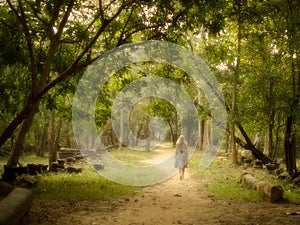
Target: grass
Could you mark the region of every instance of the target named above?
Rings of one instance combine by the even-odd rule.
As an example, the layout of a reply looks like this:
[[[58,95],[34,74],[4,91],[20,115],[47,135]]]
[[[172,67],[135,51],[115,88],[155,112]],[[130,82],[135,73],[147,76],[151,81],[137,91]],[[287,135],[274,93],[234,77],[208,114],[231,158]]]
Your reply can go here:
[[[47,173],[38,176],[38,185],[32,189],[39,199],[52,199],[75,200],[103,199],[108,198],[133,195],[137,191],[141,190],[141,187],[128,186],[119,184],[111,181],[101,176],[84,162],[80,165],[83,167],[82,173],[76,174],[72,173],[72,174],[64,172],[58,173]],[[139,166],[144,164],[139,161],[155,157],[159,155],[159,153],[152,151],[136,151],[128,148],[124,148],[120,150],[112,150],[111,153],[115,158],[133,165]],[[23,165],[30,163],[35,163],[48,164],[48,157],[39,157],[32,155],[24,155],[20,161]],[[7,160],[6,158],[0,158],[0,172],[3,173],[3,166]],[[167,151],[172,150],[171,144],[165,144],[164,147]]]
[[[221,159],[217,157],[204,172],[200,172],[198,168],[202,153],[198,151],[194,153],[194,154],[190,162],[190,166],[193,178],[197,181],[206,180],[206,187],[210,193],[212,195],[218,198],[227,199],[234,201],[242,201],[257,202],[264,201],[264,197],[262,193],[257,192],[257,191],[247,187],[240,182],[241,171],[243,170],[242,166],[236,166],[232,163],[230,158],[226,160],[225,156]],[[284,189],[284,193],[283,198],[291,203],[300,204],[300,187],[295,187],[289,182],[285,180],[281,180],[277,179],[272,175],[268,174],[265,170],[255,170],[251,168],[249,171],[258,179],[267,181],[275,185],[279,185]]]
[[[91,168],[84,162],[82,162],[83,172],[78,174],[60,173],[47,173],[38,177],[38,185],[32,189],[38,198],[45,199],[83,200],[111,198],[121,196],[129,196],[142,189],[141,187],[128,186],[115,183],[104,178]],[[189,171],[192,175],[195,181],[199,183],[199,190],[202,191],[204,187],[209,193],[209,194],[218,198],[234,201],[246,201],[257,202],[264,201],[263,195],[252,189],[248,188],[241,183],[240,179],[242,168],[241,166],[234,166],[231,162],[230,158],[223,160],[217,157],[204,172],[199,171],[199,164],[203,152],[195,151],[192,158],[189,163]],[[263,170],[256,170],[250,169],[254,176],[261,180],[267,180],[273,184],[282,186],[284,190],[284,198],[290,203],[300,204],[300,188],[295,187],[287,181],[275,179],[274,177]],[[142,166],[145,165],[139,161],[156,157],[160,154],[155,151],[136,151],[128,148],[120,150],[112,150],[111,154],[118,159],[133,165]],[[25,165],[28,163],[37,163],[48,164],[47,157],[42,158],[31,155],[26,155],[22,157],[21,162]],[[7,158],[0,158],[0,173],[3,174],[3,166],[6,162]],[[173,151],[172,144],[163,146],[168,151]]]
[[[211,195],[219,198],[236,201],[245,201],[258,202],[263,200],[263,196],[256,191],[245,187],[240,181],[241,170],[236,168],[229,160],[221,160],[216,157],[216,158],[205,171],[201,172],[198,168],[202,153],[198,151],[194,153],[194,154],[190,163],[191,173],[192,171],[192,176],[196,181],[205,180],[206,187]],[[203,188],[202,184],[199,188]]]
[[[134,194],[140,188],[118,184],[101,177],[98,173],[84,163],[82,173],[77,174],[65,173],[59,173],[55,174],[51,173],[38,177],[38,186],[33,189],[36,194],[39,198],[48,199],[78,200],[82,200],[103,199],[121,196],[126,196]]]
[[[251,174],[252,172],[254,176],[261,180],[264,180],[269,182],[275,185],[280,186],[282,187],[284,191],[283,196],[284,199],[291,203],[300,204],[300,188],[296,186],[288,180],[282,180],[278,179],[273,175],[268,174],[265,170],[251,170]]]
[[[145,164],[141,162],[143,160],[156,157],[157,155],[158,157],[160,153],[155,151],[138,151],[125,147],[121,149],[115,149],[110,152],[112,155],[112,156],[121,161],[129,164],[135,166],[145,166]],[[174,150],[171,143],[165,143],[164,142],[163,147],[165,150],[170,152]]]
[[[37,198],[42,199],[79,200],[104,199],[121,196],[126,196],[133,195],[137,191],[141,189],[137,187],[128,186],[115,183],[106,179],[101,176],[84,162],[80,165],[83,167],[82,173],[77,174],[64,172],[56,173],[45,173],[37,177],[38,185],[32,188]],[[22,157],[20,161],[25,165],[28,163],[37,163],[48,164],[48,157],[37,157],[33,155],[27,155]],[[3,172],[3,166],[7,160],[6,158],[1,158],[0,161],[1,175]]]

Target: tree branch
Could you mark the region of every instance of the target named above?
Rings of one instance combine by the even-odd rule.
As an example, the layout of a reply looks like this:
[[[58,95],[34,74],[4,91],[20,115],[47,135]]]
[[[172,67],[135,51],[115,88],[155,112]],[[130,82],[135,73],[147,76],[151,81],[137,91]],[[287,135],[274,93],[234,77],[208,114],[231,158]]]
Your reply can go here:
[[[20,22],[23,28],[26,42],[28,50],[30,61],[30,67],[32,83],[32,90],[36,89],[35,88],[35,82],[34,82],[37,77],[36,62],[34,55],[33,46],[33,45],[27,22],[26,16],[23,8],[22,1],[20,0],[18,0],[18,2],[20,9],[20,16],[17,10],[13,5],[10,0],[6,0],[10,8],[16,16],[17,18]]]

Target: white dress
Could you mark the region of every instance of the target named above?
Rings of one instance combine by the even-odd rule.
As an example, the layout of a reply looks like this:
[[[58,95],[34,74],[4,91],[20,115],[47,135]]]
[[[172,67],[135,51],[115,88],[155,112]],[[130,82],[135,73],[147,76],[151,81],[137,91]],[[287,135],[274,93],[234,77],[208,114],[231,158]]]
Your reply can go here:
[[[183,144],[182,146],[178,146],[177,154],[175,158],[175,168],[179,168],[179,169],[183,168],[187,166],[188,158],[188,154],[186,150],[185,151],[185,147]]]

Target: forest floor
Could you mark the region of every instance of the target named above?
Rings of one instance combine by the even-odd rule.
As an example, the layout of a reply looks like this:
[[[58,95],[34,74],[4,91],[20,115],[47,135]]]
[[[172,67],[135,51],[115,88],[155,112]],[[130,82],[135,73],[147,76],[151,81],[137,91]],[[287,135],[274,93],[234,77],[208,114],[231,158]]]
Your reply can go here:
[[[115,198],[103,200],[74,200],[74,201],[35,199],[29,213],[25,219],[24,224],[37,225],[95,225],[99,224],[108,225],[172,225],[176,224],[193,225],[199,225],[203,224],[208,225],[277,225],[275,224],[285,225],[300,224],[300,215],[291,215],[290,213],[300,212],[300,205],[284,203],[255,202],[235,201],[216,197],[210,194],[207,187],[209,181],[207,179],[195,180],[188,169],[183,180],[180,180],[178,174],[166,181],[155,185],[143,188],[132,196]]]

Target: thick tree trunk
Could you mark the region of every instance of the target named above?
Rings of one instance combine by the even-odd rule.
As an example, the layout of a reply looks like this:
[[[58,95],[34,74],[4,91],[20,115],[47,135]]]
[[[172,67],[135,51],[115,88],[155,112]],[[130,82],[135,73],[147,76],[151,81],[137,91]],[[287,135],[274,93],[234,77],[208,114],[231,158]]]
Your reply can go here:
[[[203,142],[203,148],[205,149],[208,144],[209,144],[211,135],[211,130],[210,121],[208,120],[207,119],[204,125],[204,134],[203,139],[204,137]]]
[[[37,66],[35,62],[35,58],[34,54],[33,43],[28,27],[26,15],[22,5],[22,1],[18,1],[18,4],[20,12],[18,12],[12,4],[8,1],[9,4],[12,10],[16,15],[24,30],[28,47],[27,51],[28,50],[30,54],[30,67],[31,73],[32,87],[31,98],[28,103],[23,110],[9,125],[5,130],[0,137],[0,147],[8,139],[16,128],[21,124],[21,127],[17,137],[10,154],[7,164],[9,166],[15,166],[18,164],[19,158],[23,149],[24,142],[28,131],[31,125],[36,112],[37,112],[39,105],[40,99],[43,93],[43,89],[46,85],[48,76],[50,72],[55,53],[60,41],[60,37],[62,33],[70,15],[75,1],[70,1],[66,11],[60,23],[59,28],[55,34],[53,30],[50,39],[50,43],[49,47],[42,71],[40,75],[39,79],[37,79]],[[54,21],[58,18],[59,14],[59,10],[62,2],[57,2],[57,10],[52,13],[53,18],[50,18]]]
[[[245,144],[240,138],[236,137],[236,142],[242,147],[246,149],[251,151],[254,156],[258,159],[263,160],[261,161],[265,164],[271,163],[272,161],[258,149],[254,146],[247,134],[243,127],[242,126],[238,121],[236,121],[236,125],[243,136],[246,142]]]
[[[290,102],[291,102],[290,108],[286,119],[285,130],[284,145],[286,161],[286,167],[289,174],[293,176],[297,172],[296,163],[296,139],[294,127],[297,121],[296,121],[299,111],[298,113],[300,98],[300,62],[299,58],[300,54],[299,49],[299,45],[298,40],[296,43],[296,37],[298,37],[300,32],[298,28],[299,26],[298,20],[299,16],[298,14],[300,7],[299,1],[287,0],[288,9],[288,13],[286,15],[286,22],[288,42],[289,51],[291,67],[291,76],[293,97]],[[296,1],[299,4],[295,4]]]
[[[237,48],[236,53],[237,57],[236,58],[234,71],[233,75],[233,79],[232,100],[231,117],[232,121],[230,128],[230,143],[232,154],[232,159],[234,164],[236,165],[238,164],[237,153],[236,143],[235,136],[235,123],[237,112],[237,98],[238,90],[237,88],[240,70],[240,64],[241,50],[242,44],[241,46],[242,37],[241,33],[242,31],[241,10],[241,2],[237,0],[236,16],[237,14]]]
[[[178,117],[176,112],[175,114],[175,116],[173,120],[174,121],[168,122],[170,129],[172,142],[174,147],[176,144],[176,143],[178,136]],[[173,126],[174,124],[174,128]]]
[[[36,112],[38,108],[38,103],[32,107],[28,113],[26,118],[21,125],[21,127],[18,134],[16,139],[14,143],[7,162],[7,166],[11,167],[16,166],[17,166],[19,162],[19,158],[23,150],[25,141],[26,135],[29,130],[33,120]]]
[[[292,129],[293,121],[292,115],[287,118],[285,135],[284,142],[285,156],[286,164],[286,168],[289,174],[293,176],[297,171],[296,164],[296,147],[295,134],[292,133]]]

